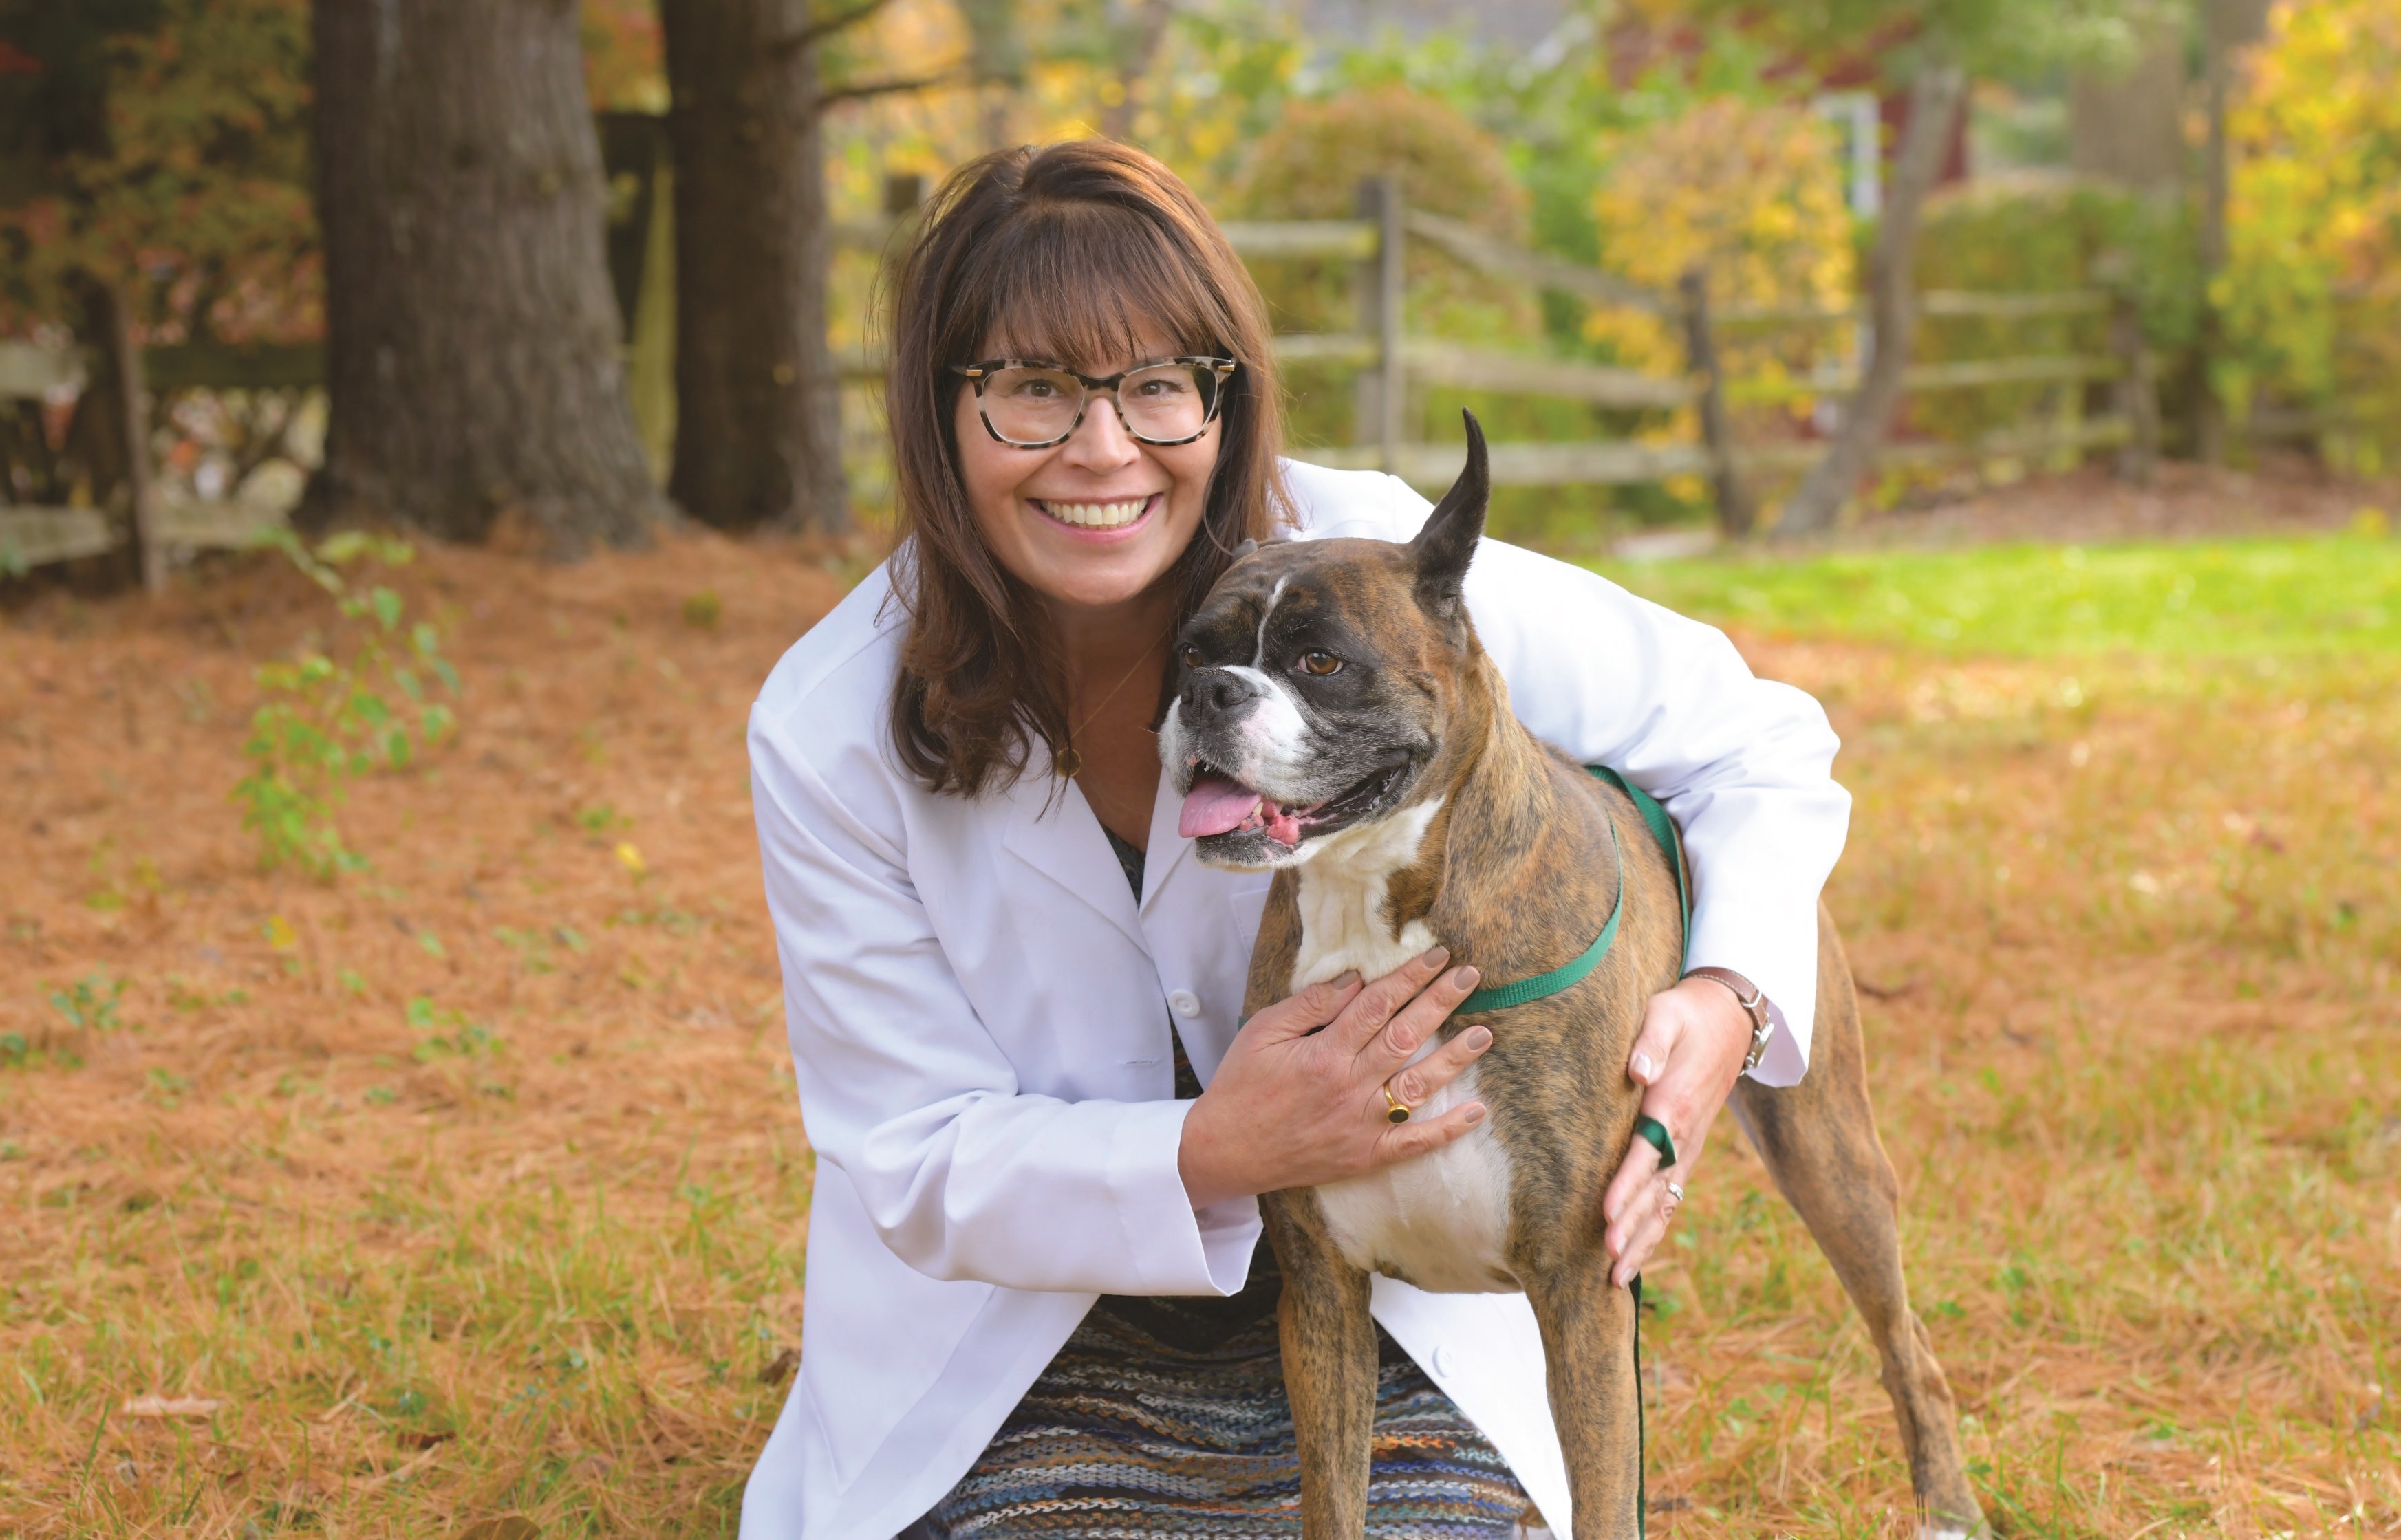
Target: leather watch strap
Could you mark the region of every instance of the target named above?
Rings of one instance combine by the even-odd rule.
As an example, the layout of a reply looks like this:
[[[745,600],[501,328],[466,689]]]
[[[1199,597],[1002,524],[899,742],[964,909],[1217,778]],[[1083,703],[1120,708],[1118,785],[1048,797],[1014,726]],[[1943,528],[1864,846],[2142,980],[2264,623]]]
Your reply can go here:
[[[1727,988],[1752,1024],[1752,1040],[1742,1068],[1746,1072],[1757,1066],[1772,1035],[1774,1023],[1763,991],[1736,971],[1713,965],[1707,965],[1688,970],[1683,976],[1707,978]]]

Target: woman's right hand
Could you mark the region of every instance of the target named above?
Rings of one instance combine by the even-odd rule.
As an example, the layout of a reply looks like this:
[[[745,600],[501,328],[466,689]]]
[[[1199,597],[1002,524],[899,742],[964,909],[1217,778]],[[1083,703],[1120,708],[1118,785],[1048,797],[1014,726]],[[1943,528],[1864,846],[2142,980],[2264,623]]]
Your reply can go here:
[[[1364,986],[1355,973],[1313,986],[1259,1011],[1239,1032],[1218,1070],[1184,1122],[1178,1170],[1196,1210],[1226,1199],[1344,1179],[1441,1148],[1480,1124],[1487,1112],[1481,1101],[1469,1101],[1435,1118],[1392,1124],[1382,1088],[1389,1080],[1394,1099],[1417,1108],[1474,1062],[1492,1042],[1489,1028],[1473,1025],[1413,1066],[1407,1061],[1475,987],[1477,970],[1465,966],[1443,974],[1447,950],[1439,947]]]

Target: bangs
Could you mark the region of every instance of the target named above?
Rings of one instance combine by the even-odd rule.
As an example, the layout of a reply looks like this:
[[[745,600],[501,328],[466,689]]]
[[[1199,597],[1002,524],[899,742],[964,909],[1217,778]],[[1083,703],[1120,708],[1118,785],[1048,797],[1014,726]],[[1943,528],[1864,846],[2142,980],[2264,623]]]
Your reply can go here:
[[[1205,266],[1196,252],[1178,251],[1175,236],[1151,218],[1104,203],[1055,201],[1031,209],[996,234],[995,249],[981,255],[989,287],[958,307],[957,363],[997,356],[1037,359],[1100,375],[1163,354],[1233,356],[1240,330],[1218,295],[1200,278]]]

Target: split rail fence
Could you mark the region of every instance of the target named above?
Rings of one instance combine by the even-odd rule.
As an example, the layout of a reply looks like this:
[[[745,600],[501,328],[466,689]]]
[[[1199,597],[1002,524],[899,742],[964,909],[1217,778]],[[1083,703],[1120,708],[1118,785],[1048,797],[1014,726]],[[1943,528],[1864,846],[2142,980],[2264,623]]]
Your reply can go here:
[[[1447,484],[1458,470],[1460,449],[1419,438],[1412,395],[1429,387],[1566,401],[1617,413],[1691,413],[1692,431],[1681,441],[1626,437],[1491,443],[1492,480],[1500,486],[1596,486],[1698,476],[1712,486],[1722,527],[1739,535],[1750,526],[1753,479],[1804,470],[1823,450],[1814,440],[1740,443],[1733,408],[1811,399],[1838,402],[1858,382],[1848,371],[1824,369],[1798,377],[1730,377],[1722,361],[1725,336],[1836,326],[1859,320],[1857,307],[1711,306],[1703,273],[1689,273],[1674,292],[1658,291],[1554,255],[1524,250],[1453,220],[1406,206],[1393,178],[1362,184],[1357,219],[1227,224],[1228,240],[1247,261],[1306,259],[1352,265],[1355,303],[1351,331],[1276,336],[1279,362],[1349,368],[1354,380],[1351,443],[1297,451],[1298,458],[1338,469],[1381,469],[1431,490]],[[2010,460],[2067,465],[2090,450],[2111,449],[2120,474],[2143,477],[2158,449],[2158,416],[2149,359],[2130,297],[2106,289],[2037,293],[1930,292],[1919,295],[1920,312],[1936,326],[1951,317],[2003,322],[2106,315],[2108,349],[1911,365],[1903,377],[1908,394],[2047,386],[2048,411],[1968,441],[1888,443],[1882,465]],[[1656,317],[1683,339],[1683,368],[1669,374],[1508,351],[1407,333],[1406,252],[1417,240],[1493,281]],[[0,484],[0,577],[38,565],[107,553],[147,527],[153,542],[190,548],[245,544],[280,512],[235,501],[159,498],[138,519],[125,486],[90,499],[100,506],[13,506]],[[146,389],[309,390],[322,381],[322,348],[309,345],[156,347],[139,350]],[[79,390],[89,371],[76,354],[0,341],[0,413],[25,414],[21,402]],[[893,178],[883,220],[837,227],[840,245],[888,257],[914,221],[915,178]],[[882,357],[856,349],[840,360],[845,375],[862,384],[882,378]],[[2086,388],[2106,384],[2107,411],[2086,415]]]
[[[1405,206],[1395,178],[1363,184],[1355,220],[1227,223],[1223,227],[1237,253],[1251,261],[1304,259],[1354,264],[1355,317],[1350,333],[1282,334],[1272,340],[1279,363],[1345,366],[1355,372],[1352,443],[1295,450],[1296,458],[1338,469],[1380,469],[1430,490],[1447,484],[1460,468],[1460,447],[1419,439],[1412,391],[1426,387],[1555,399],[1621,412],[1693,412],[1694,432],[1681,443],[1621,437],[1569,442],[1494,442],[1489,446],[1496,486],[1612,485],[1697,475],[1711,483],[1722,527],[1738,535],[1751,525],[1750,478],[1805,470],[1824,450],[1822,442],[1739,443],[1732,407],[1813,399],[1839,401],[1858,386],[1856,370],[1821,370],[1803,377],[1730,377],[1721,363],[1725,334],[1833,326],[1861,319],[1863,307],[1711,307],[1703,272],[1688,273],[1674,292],[1658,291],[1555,255],[1524,250],[1452,219]],[[2091,450],[2112,449],[2120,474],[2143,478],[2158,452],[2159,424],[2152,369],[2131,295],[2099,288],[2029,293],[1931,291],[1918,295],[1919,313],[1937,323],[1955,318],[2010,322],[2100,314],[2108,317],[2107,352],[2051,353],[1911,365],[1903,375],[1906,395],[2047,385],[2048,412],[1972,440],[1887,442],[1878,463],[1912,466],[2011,460],[2065,466]],[[1640,311],[1669,324],[1683,339],[1683,369],[1671,374],[1505,351],[1406,333],[1405,253],[1415,239],[1493,280],[1568,296],[1590,307]],[[841,243],[866,252],[888,252],[907,218],[844,226]],[[844,361],[846,374],[863,382],[882,378],[881,354],[855,351]],[[2107,411],[2086,414],[2086,386],[2107,384]]]

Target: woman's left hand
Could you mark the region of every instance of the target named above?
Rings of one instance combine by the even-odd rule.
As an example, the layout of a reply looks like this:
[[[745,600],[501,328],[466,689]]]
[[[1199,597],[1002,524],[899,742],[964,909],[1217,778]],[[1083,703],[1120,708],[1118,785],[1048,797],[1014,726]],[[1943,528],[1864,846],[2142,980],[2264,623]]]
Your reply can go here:
[[[1714,1120],[1738,1077],[1752,1037],[1751,1021],[1729,989],[1708,977],[1694,977],[1651,997],[1627,1072],[1644,1090],[1640,1111],[1665,1124],[1678,1157],[1675,1167],[1662,1171],[1659,1153],[1648,1140],[1636,1138],[1604,1196],[1605,1247],[1612,1259],[1612,1282],[1623,1288],[1640,1272],[1663,1236],[1679,1201],[1667,1184],[1688,1185]]]

